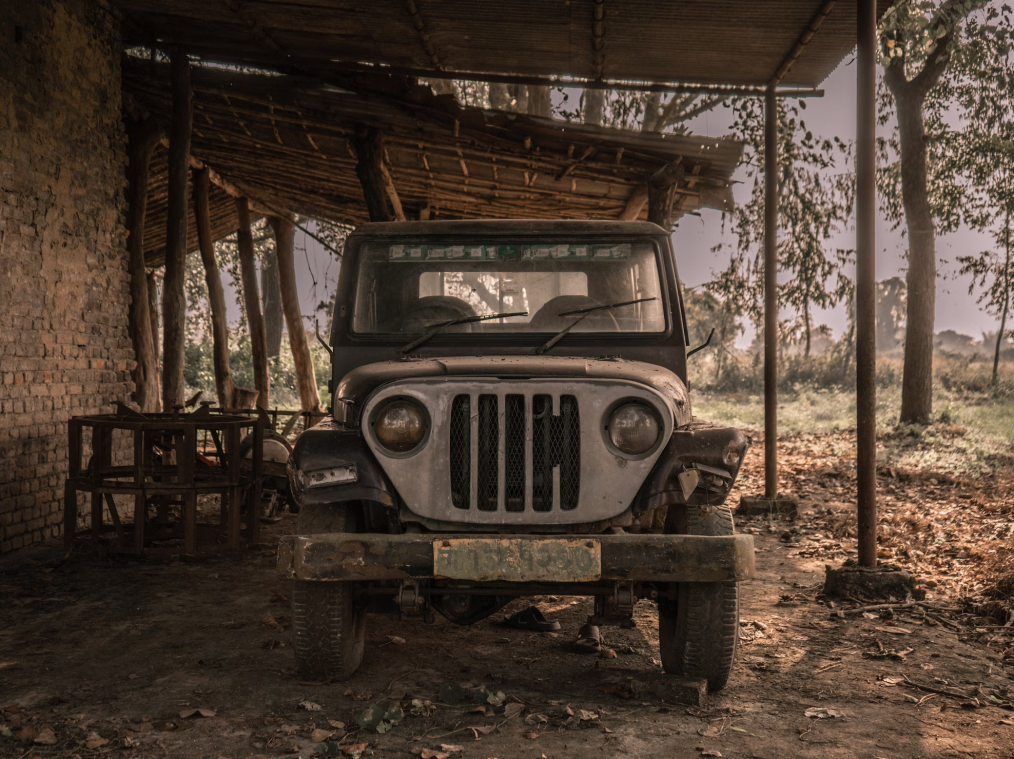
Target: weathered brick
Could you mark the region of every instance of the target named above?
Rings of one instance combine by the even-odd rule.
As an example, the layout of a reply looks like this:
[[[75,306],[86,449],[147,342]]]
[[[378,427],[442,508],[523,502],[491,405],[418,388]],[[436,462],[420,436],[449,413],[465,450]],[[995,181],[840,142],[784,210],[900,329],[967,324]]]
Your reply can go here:
[[[0,27],[20,30],[0,42],[0,61],[5,95],[0,100],[0,415],[0,554],[61,534],[62,496],[67,467],[67,420],[73,413],[111,411],[113,401],[127,400],[134,389],[128,373],[135,359],[127,335],[128,286],[125,244],[125,140],[121,119],[119,15],[109,0],[39,0],[11,5]]]

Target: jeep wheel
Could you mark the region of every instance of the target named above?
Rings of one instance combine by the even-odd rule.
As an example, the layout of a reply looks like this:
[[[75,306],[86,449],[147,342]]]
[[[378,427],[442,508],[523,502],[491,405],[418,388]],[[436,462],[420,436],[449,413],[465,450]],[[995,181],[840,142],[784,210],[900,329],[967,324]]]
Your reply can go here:
[[[733,664],[738,640],[739,616],[738,585],[736,582],[680,583],[676,585],[678,600],[659,599],[659,636],[662,665],[666,673],[707,680],[709,690],[718,691],[727,684]],[[714,536],[735,534],[731,510],[724,507],[689,506],[671,515],[673,533]]]
[[[365,611],[356,607],[353,595],[354,584],[340,581],[296,581],[293,589],[292,608],[295,658],[300,676],[313,681],[342,680],[349,678],[357,669],[362,661],[365,639]],[[297,534],[303,535],[336,532],[356,532],[354,508],[344,504],[304,506],[299,512]]]

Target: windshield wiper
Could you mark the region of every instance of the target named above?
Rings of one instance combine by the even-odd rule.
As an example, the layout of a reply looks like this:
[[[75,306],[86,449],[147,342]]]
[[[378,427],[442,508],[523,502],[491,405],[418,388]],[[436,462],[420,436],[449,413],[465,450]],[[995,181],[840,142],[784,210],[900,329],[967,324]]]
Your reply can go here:
[[[590,314],[596,311],[603,310],[609,310],[620,307],[650,301],[658,300],[657,296],[616,303],[599,305],[581,309],[565,312],[558,314],[559,317],[571,316],[580,314],[580,317],[555,335],[543,345],[536,350],[536,354],[541,355],[550,349],[555,345],[567,334],[585,318]]]
[[[528,316],[528,311],[522,312],[509,312],[467,317],[462,317],[433,325],[422,335],[399,350],[403,354],[419,346],[444,329],[453,326],[461,324],[477,322],[499,318],[505,318],[519,316]]]

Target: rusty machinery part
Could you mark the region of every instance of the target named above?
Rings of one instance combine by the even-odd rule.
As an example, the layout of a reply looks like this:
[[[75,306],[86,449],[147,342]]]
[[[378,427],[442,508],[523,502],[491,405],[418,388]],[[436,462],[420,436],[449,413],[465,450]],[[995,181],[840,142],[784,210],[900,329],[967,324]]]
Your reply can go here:
[[[263,511],[265,519],[274,519],[278,513],[287,507],[291,513],[298,513],[300,506],[292,494],[287,475],[288,461],[293,449],[291,444],[284,435],[266,428],[263,434],[262,456],[266,469],[262,482],[262,499],[267,502]],[[246,459],[253,458],[254,437],[250,434],[240,442],[240,457]]]

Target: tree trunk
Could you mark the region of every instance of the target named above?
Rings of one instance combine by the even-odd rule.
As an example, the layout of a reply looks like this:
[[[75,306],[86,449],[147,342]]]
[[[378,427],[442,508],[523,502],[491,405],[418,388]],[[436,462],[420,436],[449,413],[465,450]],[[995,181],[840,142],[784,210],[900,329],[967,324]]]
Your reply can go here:
[[[250,334],[255,387],[258,392],[257,406],[265,409],[269,409],[269,384],[265,328],[260,303],[254,254],[254,247],[250,219],[248,198],[237,198],[237,207],[239,219],[238,240],[243,296]]]
[[[509,85],[513,99],[515,99],[514,110],[520,113],[528,113],[529,95],[528,85],[518,84],[516,85]]]
[[[171,51],[172,112],[169,141],[168,174],[167,226],[162,304],[164,341],[163,350],[163,409],[168,412],[184,404],[185,384],[184,380],[186,299],[184,289],[187,246],[189,160],[193,109],[190,67],[187,55],[177,48]]]
[[[811,353],[811,328],[809,306],[809,300],[808,298],[804,300],[803,308],[804,316],[805,342],[805,358],[809,358]]]
[[[132,124],[128,131],[128,189],[129,197],[127,217],[128,238],[127,243],[131,299],[128,325],[137,363],[134,373],[135,400],[141,412],[158,412],[161,408],[159,393],[158,358],[153,338],[151,313],[149,306],[148,281],[143,247],[149,168],[151,155],[161,136],[161,131],[152,120],[137,124]]]
[[[584,123],[598,126],[602,125],[604,118],[604,109],[606,94],[606,89],[588,89],[584,90],[583,119]]]
[[[271,217],[270,222],[275,234],[279,279],[282,301],[292,354],[294,359],[302,411],[319,411],[321,407],[319,393],[311,354],[299,302],[294,263],[294,219]]]
[[[1002,309],[1000,327],[997,337],[991,384],[995,389],[998,383],[998,370],[1002,344],[1007,320],[1010,297],[1010,214],[1008,209],[1005,222],[1005,249],[1006,253],[1004,275],[1004,304]]]
[[[387,204],[387,198],[381,165],[383,158],[382,136],[376,128],[359,125],[356,129],[353,139],[353,146],[357,157],[356,172],[363,190],[365,200],[371,222],[391,221],[392,217]]]
[[[210,181],[209,169],[205,168],[194,173],[194,206],[200,253],[204,269],[212,320],[213,360],[218,403],[221,408],[234,409],[234,382],[232,378],[229,358],[228,327],[224,291],[214,249],[209,209]]]
[[[645,111],[642,122],[641,132],[651,132],[660,131],[663,125],[659,124],[661,115],[660,111],[661,107],[661,93],[653,92],[648,95],[645,105]]]
[[[158,316],[160,312],[157,281],[155,270],[151,270],[147,272],[147,293],[153,346],[155,361],[156,378],[158,379],[159,375],[160,347],[160,337],[159,320]],[[161,397],[159,394],[159,406],[161,406]]]
[[[928,195],[926,146],[922,108],[923,96],[918,92],[894,92],[899,129],[903,204],[909,240],[907,283],[907,319],[900,421],[904,423],[928,423],[932,413],[933,344],[934,330],[936,274],[935,227]]]
[[[528,111],[530,115],[548,118],[552,116],[551,103],[551,89],[547,84],[530,87],[529,107]]]
[[[681,163],[673,162],[665,166],[653,174],[648,183],[648,221],[658,225],[668,232],[672,230],[672,212],[676,187],[685,174],[685,170]]]
[[[266,348],[269,359],[279,357],[284,322],[279,285],[277,251],[269,248],[265,253],[261,271],[261,282],[266,338]]]
[[[489,83],[489,96],[490,108],[496,110],[511,110],[511,95],[507,84],[501,83]]]

